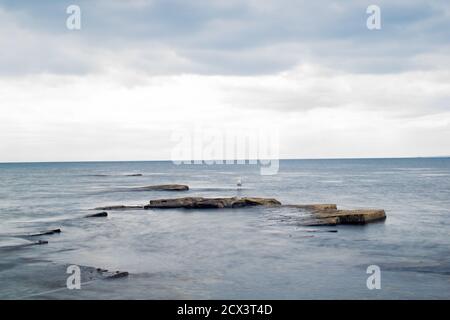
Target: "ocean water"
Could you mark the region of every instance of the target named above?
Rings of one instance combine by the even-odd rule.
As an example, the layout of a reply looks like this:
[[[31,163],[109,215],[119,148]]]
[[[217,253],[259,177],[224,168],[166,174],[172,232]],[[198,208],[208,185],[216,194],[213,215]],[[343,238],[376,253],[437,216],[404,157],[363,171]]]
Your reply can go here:
[[[0,298],[5,299],[361,299],[450,299],[450,158],[419,158],[414,159],[318,160],[282,160],[277,175],[262,176],[258,167],[253,165],[175,165],[170,162],[116,162],[0,164]],[[305,227],[298,224],[299,211],[276,208],[253,208],[210,210],[143,210],[109,211],[107,218],[84,218],[94,207],[118,204],[145,204],[151,199],[183,196],[248,196],[275,197],[285,204],[336,203],[341,208],[381,208],[386,210],[387,219],[383,222],[361,226]],[[86,281],[79,290],[68,290],[66,285],[68,265],[90,267],[130,272],[128,278]],[[132,191],[126,188],[167,183],[189,184],[188,192]],[[56,228],[63,230],[60,234],[35,237],[31,241],[47,240],[48,244],[32,246],[18,246],[31,240],[14,236]],[[381,289],[368,290],[366,281],[369,276],[366,272],[368,265],[378,265],[381,271]],[[243,180],[243,190],[235,190],[238,176]],[[144,176],[126,176],[138,172]]]

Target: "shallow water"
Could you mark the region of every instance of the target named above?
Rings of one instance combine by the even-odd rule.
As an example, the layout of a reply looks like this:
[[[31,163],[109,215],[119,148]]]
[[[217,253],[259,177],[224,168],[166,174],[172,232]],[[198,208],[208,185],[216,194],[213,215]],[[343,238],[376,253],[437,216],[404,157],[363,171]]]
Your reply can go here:
[[[240,298],[341,299],[450,298],[450,158],[422,158],[416,159],[318,160],[281,160],[279,173],[272,176],[260,176],[258,167],[253,165],[175,165],[169,162],[40,163],[36,164],[0,164],[0,298],[51,299],[67,298],[72,299],[155,299]],[[180,196],[272,196],[284,203],[337,203],[340,208],[385,208],[388,217],[385,222],[361,226],[346,226],[313,228],[301,227],[296,222],[301,213],[292,210],[273,208],[249,208],[226,210],[153,210],[109,211],[108,218],[84,218],[94,207],[118,204],[146,204],[150,199]],[[67,266],[72,264],[131,272],[128,278],[93,281],[82,285],[81,291],[66,289]],[[62,233],[34,238],[49,241],[46,245],[13,247],[27,243],[24,239],[11,238],[11,234],[25,234],[61,227]],[[132,191],[126,188],[167,183],[186,183],[192,188],[188,192]],[[366,267],[377,264],[381,269],[381,290],[367,290]],[[234,188],[238,177],[242,177],[243,189],[238,191]],[[144,176],[126,176],[141,172]],[[333,229],[338,233],[324,232]]]

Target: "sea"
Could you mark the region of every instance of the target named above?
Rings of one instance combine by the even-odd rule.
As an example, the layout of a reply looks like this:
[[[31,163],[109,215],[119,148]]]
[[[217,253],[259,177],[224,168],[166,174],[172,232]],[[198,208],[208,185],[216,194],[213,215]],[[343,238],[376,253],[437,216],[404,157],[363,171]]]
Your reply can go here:
[[[450,158],[403,158],[398,159],[359,159],[281,160],[276,174],[262,175],[258,164],[176,164],[169,161],[123,162],[0,163],[0,299],[450,299]],[[107,210],[108,217],[88,218],[84,216],[99,212],[92,208],[114,205],[144,205],[153,199],[183,197],[188,196],[217,197],[272,197],[286,204],[334,203],[343,209],[377,208],[386,210],[386,220],[372,224],[307,227],[298,222],[305,213],[293,209],[256,207],[229,209],[162,209]],[[173,183],[189,185],[189,191],[137,191],[136,187]],[[111,272],[128,272],[128,276],[110,279],[99,275],[97,268]],[[31,234],[60,228],[60,233],[37,236]],[[242,181],[241,188],[236,185],[238,180]]]

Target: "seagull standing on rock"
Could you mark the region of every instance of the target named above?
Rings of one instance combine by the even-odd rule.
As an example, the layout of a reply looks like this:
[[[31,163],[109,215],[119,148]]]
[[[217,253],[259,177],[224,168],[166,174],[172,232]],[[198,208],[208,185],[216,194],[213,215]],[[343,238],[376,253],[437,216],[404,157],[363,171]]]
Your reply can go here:
[[[237,185],[238,189],[241,189],[242,185],[242,183],[241,178],[238,178]]]

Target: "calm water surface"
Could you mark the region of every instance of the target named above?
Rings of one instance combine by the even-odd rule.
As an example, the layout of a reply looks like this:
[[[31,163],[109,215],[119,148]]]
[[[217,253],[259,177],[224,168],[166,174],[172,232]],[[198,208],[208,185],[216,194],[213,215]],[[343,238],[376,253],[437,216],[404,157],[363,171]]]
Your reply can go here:
[[[258,167],[250,165],[175,165],[170,162],[131,162],[0,164],[0,298],[53,299],[221,299],[272,298],[307,299],[450,298],[450,158],[421,158],[415,159],[318,160],[281,160],[279,173],[272,176],[260,176]],[[278,209],[251,208],[227,210],[149,210],[109,211],[109,218],[83,219],[96,206],[119,204],[146,204],[150,199],[180,196],[272,196],[284,203],[337,203],[340,208],[385,208],[388,217],[385,222],[362,226],[347,226],[312,228],[299,226],[297,222],[298,212]],[[66,267],[72,264],[130,272],[129,278],[93,281],[82,286],[81,290],[66,290]],[[28,241],[10,236],[61,227],[62,233],[38,238],[50,241],[47,245],[15,247]],[[191,188],[188,192],[128,191],[123,188],[165,183],[187,183]],[[381,269],[381,290],[368,290],[366,286],[366,267],[377,264]],[[244,188],[238,192],[235,187],[238,177],[242,178]],[[126,176],[134,173],[143,173],[138,177]],[[337,233],[323,232],[337,228]]]

